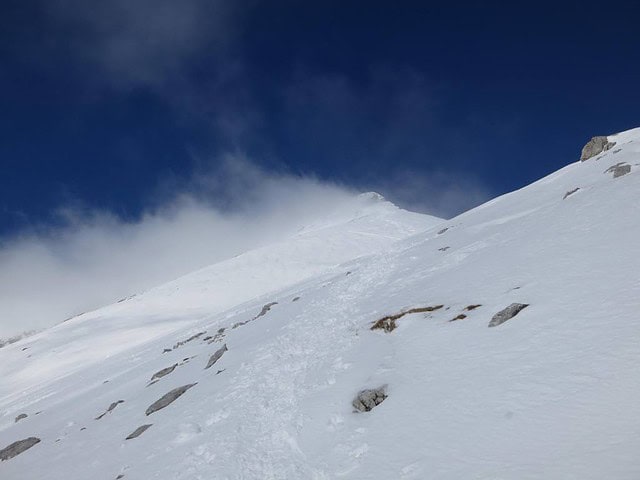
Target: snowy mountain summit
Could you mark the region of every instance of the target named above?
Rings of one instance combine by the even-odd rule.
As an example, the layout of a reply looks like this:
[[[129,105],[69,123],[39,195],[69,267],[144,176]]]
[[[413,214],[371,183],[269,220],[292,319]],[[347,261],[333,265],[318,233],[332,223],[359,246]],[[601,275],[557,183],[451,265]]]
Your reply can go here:
[[[640,479],[640,383],[636,367],[640,361],[640,327],[637,314],[640,220],[640,128],[592,141],[582,159],[536,182],[447,221],[405,212],[371,193],[359,197],[343,213],[315,221],[290,238],[206,268],[0,349],[0,479],[446,479]]]

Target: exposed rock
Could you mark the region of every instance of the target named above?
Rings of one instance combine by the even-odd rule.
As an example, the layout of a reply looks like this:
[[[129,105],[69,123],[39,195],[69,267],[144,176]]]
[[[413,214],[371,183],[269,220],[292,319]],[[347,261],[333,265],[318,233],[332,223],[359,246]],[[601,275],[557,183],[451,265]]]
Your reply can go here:
[[[153,374],[150,381],[155,381],[153,380],[159,379],[173,372],[173,371],[176,367],[178,364],[177,363],[169,367],[164,368]]]
[[[8,460],[20,454],[29,449],[41,441],[39,438],[33,437],[29,437],[29,438],[15,442],[0,451],[0,461]]]
[[[293,298],[292,301],[293,302],[295,302],[299,300],[300,298],[301,297],[297,296]]]
[[[270,302],[262,307],[261,311],[254,317],[248,320],[242,322],[238,322],[233,325],[232,329],[245,325],[265,315],[270,311],[271,307],[278,304],[278,302]]]
[[[172,351],[172,349],[169,349],[165,348],[162,353],[168,353]]]
[[[397,314],[393,315],[386,316],[378,320],[372,325],[371,330],[383,329],[386,333],[393,331],[397,326],[395,321],[406,315],[416,313],[431,312],[442,308],[444,305],[435,305],[437,306],[432,306],[415,308],[404,311]]]
[[[444,234],[447,230],[448,231],[449,228],[447,227],[445,228],[444,228],[437,232],[437,236],[438,235]]]
[[[15,418],[14,423],[16,423],[23,419],[27,418],[28,416],[27,414],[23,413],[21,413]]]
[[[147,424],[140,426],[137,428],[130,434],[126,437],[126,440],[134,439],[138,437],[143,433],[149,428],[153,425],[151,424]],[[118,478],[123,478],[119,476]]]
[[[631,165],[625,163],[625,162],[621,162],[607,169],[604,173],[613,173],[613,178],[617,178],[626,174],[630,173],[631,169]]]
[[[386,390],[386,386],[382,386],[375,389],[366,389],[359,392],[352,402],[353,407],[358,411],[362,412],[366,412],[370,411],[385,400],[387,397]]]
[[[494,327],[500,325],[510,319],[514,317],[521,311],[525,308],[529,306],[529,304],[513,303],[507,307],[494,315],[488,325],[490,327]]]
[[[581,154],[580,161],[585,161],[615,146],[616,142],[609,142],[606,136],[594,136],[583,148]]]
[[[460,314],[455,317],[452,319],[448,321],[451,322],[464,319],[467,318],[467,315],[463,314]]]
[[[564,196],[563,195],[563,200],[570,196],[571,195],[577,192],[581,188],[577,187],[576,188],[566,192]]]
[[[271,302],[263,306],[259,314],[253,318],[254,320],[263,316],[270,311],[271,307],[278,304],[278,302]]]
[[[464,308],[465,311],[471,311],[476,309],[482,306],[482,304],[471,304]]]
[[[449,249],[451,248],[448,246],[444,246],[446,247],[442,247],[437,250],[444,252],[448,250]]]
[[[224,344],[221,348],[216,351],[210,358],[205,368],[206,369],[207,369],[214,365],[223,355],[228,349],[226,344]]]
[[[189,389],[196,385],[198,383],[190,384],[175,388],[163,396],[158,400],[149,406],[145,412],[147,416],[155,412],[164,408],[175,401],[175,400],[181,396]]]
[[[124,401],[122,400],[118,400],[118,401],[111,403],[107,410],[103,413],[94,419],[97,420],[98,420],[105,416],[107,414],[113,411],[120,403],[124,403]]]
[[[220,341],[225,337],[224,333],[226,329],[223,327],[224,328],[220,328],[214,336],[209,340],[206,342],[209,344]]]
[[[192,341],[198,338],[206,333],[207,332],[203,331],[193,335],[185,340],[177,342],[172,348],[175,349],[180,347],[187,343]]]

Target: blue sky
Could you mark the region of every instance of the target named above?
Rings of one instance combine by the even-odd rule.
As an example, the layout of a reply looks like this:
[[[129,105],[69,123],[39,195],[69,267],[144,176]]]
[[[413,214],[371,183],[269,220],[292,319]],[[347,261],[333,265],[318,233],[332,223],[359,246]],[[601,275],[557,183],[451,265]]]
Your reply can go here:
[[[363,190],[377,190],[409,208],[450,216],[486,198],[524,185],[576,159],[581,146],[591,136],[638,126],[640,70],[637,27],[638,8],[576,2],[507,6],[482,2],[329,2],[184,0],[88,2],[79,0],[8,1],[0,6],[0,165],[0,232],[11,235],[28,225],[55,221],[51,211],[68,204],[109,211],[126,219],[135,219],[162,194],[162,189],[188,180],[198,171],[214,169],[226,153],[241,153],[266,170],[314,176]],[[446,190],[470,194],[456,201],[447,201]]]

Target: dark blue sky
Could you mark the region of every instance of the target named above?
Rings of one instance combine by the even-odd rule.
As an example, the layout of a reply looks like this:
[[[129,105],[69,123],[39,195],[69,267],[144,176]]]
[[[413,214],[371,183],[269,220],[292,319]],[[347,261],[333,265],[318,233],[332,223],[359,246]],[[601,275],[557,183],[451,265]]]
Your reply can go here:
[[[310,2],[288,1],[152,0],[97,2],[82,0],[4,0],[0,5],[0,234],[12,234],[32,223],[52,221],[51,211],[68,203],[109,210],[131,220],[158,197],[159,185],[178,184],[197,172],[213,168],[225,152],[241,152],[266,169],[320,177],[365,190],[376,189],[404,205],[450,215],[484,195],[495,195],[523,186],[578,158],[580,148],[592,135],[611,133],[640,125],[639,7],[585,2],[528,3],[524,6],[477,2]],[[483,192],[449,208],[433,201],[433,191],[453,186]]]

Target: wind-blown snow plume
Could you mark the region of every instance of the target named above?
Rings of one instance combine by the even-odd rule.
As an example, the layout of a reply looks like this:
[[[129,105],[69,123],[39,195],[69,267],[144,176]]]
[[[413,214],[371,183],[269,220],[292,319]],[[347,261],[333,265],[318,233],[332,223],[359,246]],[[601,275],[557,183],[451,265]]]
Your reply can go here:
[[[109,212],[67,207],[58,210],[63,226],[55,228],[36,228],[0,243],[0,339],[29,330],[47,327],[68,317],[113,301],[215,262],[277,240],[294,232],[324,212],[330,212],[354,196],[348,189],[307,177],[267,173],[239,156],[228,157],[221,168],[198,175],[154,204],[136,221],[126,221]]]

